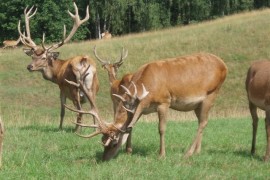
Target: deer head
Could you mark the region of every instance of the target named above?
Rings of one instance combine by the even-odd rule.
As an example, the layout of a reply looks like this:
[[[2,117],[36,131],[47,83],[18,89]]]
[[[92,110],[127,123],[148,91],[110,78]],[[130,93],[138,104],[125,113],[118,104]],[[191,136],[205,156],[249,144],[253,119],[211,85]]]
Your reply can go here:
[[[115,156],[120,148],[126,141],[128,137],[129,133],[128,129],[125,128],[129,125],[129,121],[121,122],[117,122],[117,120],[112,123],[108,123],[103,120],[99,115],[98,111],[95,107],[89,111],[78,110],[69,107],[65,105],[66,108],[72,111],[83,114],[89,114],[95,117],[99,125],[89,125],[74,123],[82,127],[96,128],[96,131],[92,133],[87,135],[83,135],[77,134],[81,137],[87,138],[91,138],[97,135],[101,134],[103,135],[101,140],[104,147],[103,160],[108,160]],[[135,110],[127,109],[132,107],[136,108],[136,103],[145,97],[148,93],[143,85],[143,91],[141,96],[137,96],[137,90],[136,86],[133,82],[132,84],[134,87],[134,93],[132,94],[126,87],[122,86],[122,88],[127,92],[122,96],[114,95],[120,98],[124,105],[119,107],[118,113],[129,111],[131,116],[134,111]],[[81,80],[77,83],[65,80],[69,83],[81,89],[88,99],[90,101],[90,94],[86,89],[83,82],[85,78],[88,74],[85,74]]]
[[[104,69],[108,72],[109,76],[110,84],[112,84],[116,79],[116,75],[119,68],[123,63],[125,58],[128,56],[128,50],[126,50],[123,48],[122,47],[122,51],[119,58],[113,63],[112,64],[109,60],[105,60],[99,57],[96,51],[96,45],[94,48],[94,54],[97,59],[101,64]]]
[[[54,52],[54,49],[55,50],[63,45],[69,41],[73,36],[77,30],[79,26],[85,22],[89,19],[89,8],[87,5],[86,13],[86,17],[82,20],[80,19],[77,6],[74,1],[75,15],[68,11],[69,15],[70,15],[74,22],[73,27],[67,38],[66,35],[66,28],[64,25],[63,37],[62,41],[58,43],[52,45],[48,47],[45,47],[45,34],[43,34],[42,47],[38,47],[34,41],[32,40],[30,30],[30,19],[36,14],[37,10],[37,8],[33,12],[34,6],[32,6],[28,11],[28,7],[25,8],[24,12],[25,18],[26,34],[21,32],[20,21],[19,21],[18,25],[18,29],[20,36],[21,42],[26,46],[30,48],[31,49],[25,49],[24,51],[27,55],[32,57],[32,63],[27,66],[28,71],[42,71],[51,65],[52,61],[58,58],[59,54],[59,52]]]

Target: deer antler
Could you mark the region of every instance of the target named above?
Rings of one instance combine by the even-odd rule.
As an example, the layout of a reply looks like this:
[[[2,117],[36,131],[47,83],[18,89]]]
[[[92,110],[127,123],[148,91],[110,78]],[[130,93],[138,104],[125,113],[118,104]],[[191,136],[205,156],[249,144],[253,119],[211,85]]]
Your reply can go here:
[[[126,91],[125,94],[127,94],[131,99],[130,103],[131,102],[135,102],[136,98],[137,99],[140,101],[144,98],[149,94],[149,91],[147,91],[143,83],[142,86],[142,93],[139,97],[138,94],[137,88],[134,82],[132,80],[131,82],[134,88],[134,93],[132,94],[128,88],[122,85],[120,86]],[[118,97],[122,102],[126,102],[126,99],[123,97],[117,94],[113,94],[113,96]],[[123,106],[126,110],[132,113],[136,112],[135,111],[135,109],[129,109],[124,106]],[[132,105],[134,105],[133,103]]]
[[[30,26],[30,19],[36,14],[37,10],[37,7],[33,13],[32,12],[32,11],[34,7],[33,5],[29,10],[27,10],[28,8],[27,6],[24,11],[25,19],[26,33],[26,37],[25,34],[21,32],[20,22],[19,20],[18,27],[18,31],[20,35],[20,40],[21,38],[22,43],[31,48],[36,49],[37,47],[37,46],[31,38],[30,28],[29,24]]]
[[[119,60],[116,62],[112,64],[118,68],[123,64],[123,60],[128,56],[128,50],[125,51],[124,47],[123,46],[122,50]],[[97,59],[97,60],[101,62],[102,66],[104,66],[108,64],[110,64],[110,62],[102,59],[98,56],[96,50],[96,46],[94,46],[94,54]]]
[[[86,111],[74,109],[69,107],[66,105],[64,105],[66,108],[72,111],[83,114],[90,114],[94,116],[97,120],[98,122],[98,126],[94,125],[87,125],[76,123],[78,125],[83,127],[98,128],[99,130],[93,133],[86,136],[81,135],[77,134],[78,135],[81,137],[88,138],[90,138],[102,133],[106,132],[107,126],[105,122],[100,118],[97,110],[96,107],[92,108],[90,111]],[[83,84],[83,82],[88,74],[86,71],[82,74],[82,80],[79,80],[79,83],[76,83],[72,81],[67,81],[69,80],[65,79],[68,83],[77,87],[81,89],[86,96],[89,101],[91,101],[91,97]]]
[[[66,43],[73,37],[77,30],[81,25],[82,24],[88,20],[90,16],[89,15],[89,6],[87,6],[86,13],[86,17],[82,20],[80,19],[78,11],[78,8],[75,2],[73,3],[75,10],[75,14],[72,14],[69,10],[68,12],[74,22],[73,27],[70,33],[66,39],[66,28],[64,24],[63,38],[62,41],[47,48],[46,48],[44,44],[45,42],[45,34],[43,34],[42,47],[47,51],[51,51],[56,49],[60,47]],[[37,10],[37,7],[33,13],[32,12],[34,6],[33,6],[28,10],[27,11],[28,7],[26,7],[24,11],[25,17],[26,33],[27,35],[26,36],[21,32],[20,21],[19,21],[18,25],[18,29],[22,43],[31,48],[35,49],[38,47],[37,46],[31,38],[30,29],[30,18],[31,18],[36,14]]]
[[[54,50],[60,47],[64,44],[68,42],[73,37],[77,30],[81,25],[82,24],[88,20],[90,16],[89,15],[89,6],[87,6],[86,11],[86,17],[82,20],[80,19],[78,11],[78,8],[75,2],[73,3],[75,10],[75,14],[73,14],[68,10],[69,15],[71,16],[74,22],[73,27],[70,33],[66,39],[66,28],[64,24],[64,28],[63,37],[62,41],[47,48],[46,49],[50,51]],[[45,38],[43,38],[43,43],[44,45]],[[42,36],[45,37],[45,36],[46,35]]]

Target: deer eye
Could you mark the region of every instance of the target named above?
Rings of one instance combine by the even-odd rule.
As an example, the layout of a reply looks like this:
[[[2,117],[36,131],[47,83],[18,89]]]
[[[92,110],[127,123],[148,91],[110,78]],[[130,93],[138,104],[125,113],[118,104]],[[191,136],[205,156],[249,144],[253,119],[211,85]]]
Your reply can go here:
[[[45,61],[47,58],[46,57],[42,57],[41,60]]]

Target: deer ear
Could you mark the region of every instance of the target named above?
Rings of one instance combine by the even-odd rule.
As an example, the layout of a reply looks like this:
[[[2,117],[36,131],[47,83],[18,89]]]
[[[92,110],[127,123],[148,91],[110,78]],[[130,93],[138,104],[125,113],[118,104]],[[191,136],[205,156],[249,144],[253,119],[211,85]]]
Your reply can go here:
[[[55,59],[53,60],[57,59],[60,53],[58,52],[51,52],[48,54],[50,58]]]
[[[23,51],[27,54],[25,55],[32,56],[34,53],[35,52],[31,49],[23,49]]]

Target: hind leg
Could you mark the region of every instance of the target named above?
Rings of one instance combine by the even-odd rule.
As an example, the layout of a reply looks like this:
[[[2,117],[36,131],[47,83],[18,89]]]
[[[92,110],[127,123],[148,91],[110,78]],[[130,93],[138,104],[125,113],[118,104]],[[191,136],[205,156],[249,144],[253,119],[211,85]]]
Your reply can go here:
[[[252,141],[251,154],[254,155],[256,147],[256,138],[258,123],[257,107],[253,104],[254,103],[249,102],[249,108],[252,118],[252,126],[253,130],[252,135]]]
[[[264,157],[264,161],[268,161],[270,156],[270,108],[266,108],[269,110],[266,110],[265,126],[266,132],[266,137],[267,141],[266,152]]]
[[[211,93],[213,94],[209,94],[205,100],[195,109],[195,113],[198,119],[199,126],[197,130],[197,134],[196,135],[191,146],[187,152],[186,151],[185,157],[189,157],[189,156],[193,155],[194,151],[196,153],[200,153],[201,149],[201,143],[203,134],[203,130],[206,126],[208,122],[208,115],[209,111],[212,106],[214,100],[216,96],[216,93]]]

